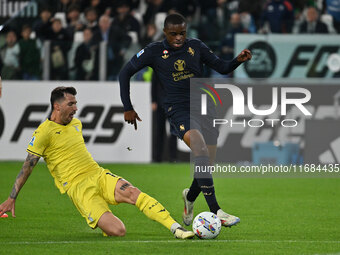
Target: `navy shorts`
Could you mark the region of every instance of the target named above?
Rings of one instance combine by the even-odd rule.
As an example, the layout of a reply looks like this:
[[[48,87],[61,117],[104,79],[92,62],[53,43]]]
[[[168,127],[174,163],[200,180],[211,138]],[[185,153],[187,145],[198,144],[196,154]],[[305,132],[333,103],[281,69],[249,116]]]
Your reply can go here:
[[[198,116],[196,117],[192,115],[194,114],[190,114],[190,110],[182,109],[177,109],[169,107],[167,111],[167,115],[170,123],[171,129],[171,133],[179,138],[183,141],[184,134],[188,131],[192,129],[196,129],[200,131],[204,138],[207,145],[217,145],[217,139],[219,135],[219,131],[216,127],[214,128],[212,124],[214,119],[207,117]]]

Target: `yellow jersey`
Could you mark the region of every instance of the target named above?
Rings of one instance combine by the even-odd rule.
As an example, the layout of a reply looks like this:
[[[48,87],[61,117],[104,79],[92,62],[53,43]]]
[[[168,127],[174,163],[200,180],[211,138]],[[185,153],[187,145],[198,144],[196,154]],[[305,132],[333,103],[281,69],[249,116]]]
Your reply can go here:
[[[102,169],[94,160],[86,148],[82,133],[82,122],[74,117],[69,124],[63,125],[53,122],[48,119],[42,123],[40,125],[33,134],[28,146],[27,152],[44,158],[48,168],[55,181],[55,183],[61,193],[65,193],[73,182],[74,183],[89,175],[102,170]]]

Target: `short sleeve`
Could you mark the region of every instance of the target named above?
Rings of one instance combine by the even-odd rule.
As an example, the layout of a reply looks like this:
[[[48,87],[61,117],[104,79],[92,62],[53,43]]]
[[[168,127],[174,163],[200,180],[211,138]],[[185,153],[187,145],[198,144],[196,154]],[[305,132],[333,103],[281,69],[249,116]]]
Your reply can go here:
[[[26,151],[37,156],[42,157],[43,157],[44,153],[45,150],[48,144],[48,134],[45,134],[47,133],[42,131],[38,129],[33,133],[33,135],[29,143]]]

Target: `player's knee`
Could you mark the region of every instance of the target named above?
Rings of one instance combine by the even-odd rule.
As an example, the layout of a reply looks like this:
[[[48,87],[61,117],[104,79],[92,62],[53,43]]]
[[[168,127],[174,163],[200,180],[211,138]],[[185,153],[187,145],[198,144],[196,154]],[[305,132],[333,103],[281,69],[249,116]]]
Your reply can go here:
[[[190,147],[192,151],[195,156],[208,156],[209,153],[208,148],[201,133],[197,130],[192,130],[190,133]]]
[[[114,226],[116,227],[106,230],[105,233],[109,236],[115,236],[119,237],[127,235],[126,234],[126,230],[125,226]]]
[[[128,188],[129,193],[128,196],[129,196],[128,198],[131,204],[135,204],[137,200],[139,195],[142,192],[137,188],[132,186]]]
[[[209,152],[207,146],[204,144],[199,144],[197,145],[192,147],[193,154],[196,156],[208,156],[209,154]]]

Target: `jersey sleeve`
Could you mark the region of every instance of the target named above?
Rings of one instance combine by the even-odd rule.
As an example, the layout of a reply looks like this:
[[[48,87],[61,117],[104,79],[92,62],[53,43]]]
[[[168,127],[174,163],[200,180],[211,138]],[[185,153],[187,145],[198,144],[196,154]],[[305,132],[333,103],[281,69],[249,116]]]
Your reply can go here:
[[[42,157],[43,157],[44,153],[45,150],[48,144],[48,134],[47,134],[41,130],[37,129],[33,134],[33,135],[30,141],[26,150],[28,152],[37,156]]]
[[[130,78],[137,72],[143,68],[147,66],[151,66],[152,68],[152,63],[153,55],[152,48],[147,46],[147,47],[138,52],[135,56],[133,56],[131,60],[124,66],[119,75],[120,91],[121,100],[124,106],[124,111],[128,111],[133,109],[130,97]]]
[[[227,74],[235,70],[241,63],[236,60],[238,59],[234,58],[234,59],[230,61],[226,61],[221,59],[217,56],[209,49],[207,45],[206,45],[202,42],[200,42],[200,48],[201,60],[202,62],[218,72],[222,74]]]
[[[131,58],[130,62],[135,69],[140,70],[145,67],[148,66],[152,66],[153,52],[152,46],[146,46],[145,48],[140,51]]]

